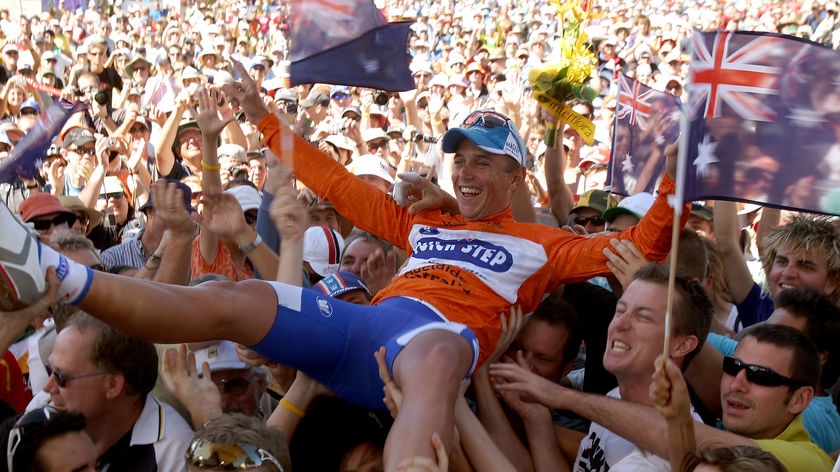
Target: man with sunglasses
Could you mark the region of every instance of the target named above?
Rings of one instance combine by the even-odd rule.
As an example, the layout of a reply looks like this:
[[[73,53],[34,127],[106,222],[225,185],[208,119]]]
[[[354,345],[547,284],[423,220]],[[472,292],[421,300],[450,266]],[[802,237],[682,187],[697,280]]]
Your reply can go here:
[[[781,291],[775,300],[776,308],[765,323],[790,326],[799,330],[815,343],[821,355],[822,370],[819,383],[815,386],[814,397],[802,414],[804,427],[808,432],[812,441],[829,454],[840,449],[840,415],[829,392],[840,377],[840,348],[836,341],[840,336],[840,308],[828,297],[811,287],[796,287]],[[720,385],[717,381],[726,369],[722,370],[724,356],[732,356],[737,346],[737,340],[713,333],[708,336],[708,342],[698,355],[696,361],[685,373],[687,380],[706,401],[707,408],[720,415]]]
[[[573,228],[579,226],[583,228],[587,234],[592,234],[602,232],[606,229],[606,221],[603,217],[603,213],[609,208],[617,206],[618,202],[616,198],[603,190],[595,189],[587,191],[579,197],[577,202],[570,211],[568,225]]]
[[[240,413],[249,416],[266,419],[270,410],[261,408],[268,405],[262,403],[267,386],[267,371],[265,367],[256,367],[241,361],[237,355],[235,345],[229,341],[218,341],[194,350],[197,373],[202,371],[203,362],[207,362],[209,366],[212,380],[219,390],[222,412],[226,414]]]
[[[53,195],[45,193],[36,193],[24,200],[19,209],[20,214],[24,221],[32,224],[34,228],[40,235],[40,239],[42,243],[49,244],[52,238],[63,233],[69,233],[71,228],[76,220],[76,214],[72,211],[62,206],[59,198]]]
[[[126,335],[82,312],[77,312],[59,326],[52,350],[44,364],[49,377],[42,394],[35,398],[30,406],[42,406],[46,395],[55,409],[80,412],[87,423],[85,429],[96,446],[100,464],[107,471],[182,471],[184,453],[187,449],[192,433],[185,420],[169,405],[158,401],[151,393],[158,375],[158,358],[154,345]]]
[[[669,152],[669,174],[663,178],[659,196],[650,211],[634,230],[589,238],[514,221],[510,210],[512,194],[524,182],[527,149],[514,124],[505,116],[488,110],[468,114],[461,128],[453,128],[442,138],[442,151],[455,154],[452,181],[458,215],[437,210],[399,207],[389,196],[350,175],[346,168],[286,128],[266,109],[255,83],[247,77],[242,64],[234,63],[243,81],[225,86],[227,96],[239,101],[249,121],[257,124],[271,150],[280,157],[291,143],[295,176],[349,217],[359,228],[377,233],[412,254],[394,280],[378,294],[375,305],[359,306],[326,299],[318,292],[273,282],[250,281],[239,284],[206,283],[189,289],[97,275],[69,262],[59,295],[126,332],[163,342],[225,338],[248,345],[275,361],[301,369],[349,401],[371,408],[382,408],[381,379],[370,351],[385,344],[388,366],[404,393],[403,405],[391,431],[385,453],[386,470],[396,470],[399,461],[416,456],[435,457],[429,439],[437,431],[448,446],[452,443],[454,405],[461,381],[490,354],[500,335],[500,314],[518,303],[524,312],[532,312],[545,295],[562,283],[582,280],[609,272],[603,252],[612,238],[629,239],[650,259],[661,260],[668,253],[673,212],[665,195],[673,192],[676,152]],[[113,303],[107,299],[128,291],[136,296],[122,302],[120,317],[103,308]],[[37,257],[47,266],[66,263],[45,247]],[[157,300],[154,310],[142,300]],[[7,239],[17,231],[10,222]],[[230,203],[227,195],[219,203]]]
[[[83,127],[75,127],[67,131],[63,138],[62,143],[61,155],[67,163],[64,173],[64,180],[55,182],[56,186],[62,185],[62,188],[53,189],[51,193],[59,195],[79,196],[86,184],[97,164],[97,160],[95,156],[95,147],[96,139],[91,129]]]

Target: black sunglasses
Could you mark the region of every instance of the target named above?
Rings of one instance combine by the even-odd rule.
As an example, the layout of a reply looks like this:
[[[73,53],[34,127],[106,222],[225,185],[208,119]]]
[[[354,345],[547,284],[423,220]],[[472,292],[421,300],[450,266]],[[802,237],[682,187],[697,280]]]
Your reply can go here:
[[[221,380],[215,382],[220,391],[225,394],[238,397],[246,393],[251,382],[247,379],[241,378],[233,378],[235,379]]]
[[[73,226],[76,220],[76,216],[74,214],[64,213],[60,213],[51,219],[45,220],[35,220],[32,222],[35,229],[39,231],[43,231],[49,229],[53,226],[58,226],[64,223],[69,227]]]
[[[57,385],[62,388],[66,388],[67,382],[71,380],[86,378],[103,375],[107,374],[104,372],[95,372],[87,374],[74,376],[67,376],[63,374],[58,371],[54,370],[49,362],[45,362],[44,365],[49,378],[54,376],[56,380]]]
[[[368,150],[372,152],[373,152],[381,148],[386,148],[387,146],[387,141],[380,141],[376,142],[371,142],[367,144]]]
[[[123,192],[109,192],[111,193],[100,194],[100,199],[104,200],[113,199],[111,198],[118,200],[124,197],[125,196]]]
[[[602,216],[593,216],[591,217],[574,217],[572,221],[576,225],[584,226],[590,222],[595,226],[600,226],[605,225],[605,221]]]
[[[761,386],[771,387],[786,386],[796,388],[808,385],[807,383],[784,376],[766,367],[746,363],[732,356],[725,356],[723,360],[723,371],[730,376],[737,376],[740,371],[746,369],[746,377],[749,382]]]

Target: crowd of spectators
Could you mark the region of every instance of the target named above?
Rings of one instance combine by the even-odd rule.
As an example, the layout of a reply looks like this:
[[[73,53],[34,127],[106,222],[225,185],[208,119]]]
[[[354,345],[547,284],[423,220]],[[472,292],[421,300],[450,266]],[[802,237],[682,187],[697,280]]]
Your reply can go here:
[[[412,21],[408,44],[413,90],[389,91],[329,83],[290,86],[288,54],[294,35],[289,17],[294,1],[124,2],[115,6],[94,0],[74,9],[57,7],[27,18],[0,9],[0,160],[7,158],[48,107],[58,100],[86,102],[88,110],[73,115],[47,152],[36,176],[0,184],[1,200],[39,235],[40,243],[93,270],[175,285],[263,279],[302,285],[351,303],[368,306],[399,273],[411,252],[356,227],[328,200],[284,170],[288,148],[271,147],[229,87],[253,82],[265,107],[278,121],[369,185],[405,205],[436,205],[454,213],[453,158],[441,141],[447,130],[471,125],[479,109],[511,121],[526,145],[524,183],[512,194],[512,217],[587,236],[629,230],[649,213],[657,197],[646,192],[618,199],[604,187],[610,164],[618,77],[622,72],[660,91],[688,99],[691,32],[722,30],[776,31],[840,48],[839,8],[833,1],[649,2],[591,0],[584,30],[596,58],[590,84],[599,94],[593,102],[571,101],[566,105],[595,123],[595,142],[590,146],[570,127],[560,126],[556,148],[544,144],[550,119],[534,98],[528,72],[557,55],[562,24],[553,1],[376,0],[389,21]],[[681,268],[669,359],[662,358],[667,288],[662,273],[628,240],[616,241],[606,250],[610,275],[561,286],[525,319],[512,308],[496,353],[473,373],[471,389],[460,394],[454,414],[462,448],[453,448],[446,433],[429,439],[439,456],[408,461],[417,470],[691,470],[705,463],[724,471],[733,462],[754,463],[755,470],[829,470],[840,449],[840,415],[837,408],[840,265],[840,231],[833,219],[785,214],[751,205],[695,201],[671,263]],[[62,303],[50,303],[56,288],[2,327],[5,371],[3,444],[9,470],[55,470],[56,452],[78,450],[76,470],[176,470],[223,469],[235,463],[264,470],[383,470],[383,452],[393,419],[381,410],[339,400],[318,382],[230,341],[165,345],[138,340]],[[384,376],[392,412],[398,415],[399,390]],[[299,259],[288,259],[283,242],[301,241]],[[4,315],[23,307],[0,300]],[[681,445],[662,439],[692,437]]]

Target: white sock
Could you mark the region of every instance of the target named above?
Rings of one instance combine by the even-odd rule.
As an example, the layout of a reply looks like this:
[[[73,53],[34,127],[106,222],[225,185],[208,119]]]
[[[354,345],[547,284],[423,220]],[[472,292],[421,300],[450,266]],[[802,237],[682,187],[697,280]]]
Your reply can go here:
[[[59,287],[58,294],[61,301],[71,304],[77,304],[86,294],[93,279],[93,274],[92,269],[67,258],[62,254],[47,246],[39,243],[40,255],[40,266],[44,275],[50,266],[54,266],[61,282]]]

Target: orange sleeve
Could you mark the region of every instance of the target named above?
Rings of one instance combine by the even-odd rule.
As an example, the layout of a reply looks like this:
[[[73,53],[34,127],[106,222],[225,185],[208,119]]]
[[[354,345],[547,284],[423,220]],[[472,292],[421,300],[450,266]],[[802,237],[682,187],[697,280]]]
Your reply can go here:
[[[197,236],[193,242],[191,253],[191,267],[192,273],[191,278],[194,279],[202,275],[209,274],[217,274],[225,276],[234,281],[250,280],[254,278],[254,272],[246,267],[239,265],[233,260],[230,252],[220,238],[219,240],[215,258],[209,263],[206,262],[201,254],[199,240]]]
[[[300,137],[288,131],[284,134],[279,120],[275,114],[267,114],[258,125],[259,131],[263,134],[266,145],[278,156],[285,161],[282,143],[283,137],[293,135],[291,154],[295,175],[320,197],[332,203],[338,212],[359,228],[376,235],[401,248],[405,248],[412,222],[412,217],[405,208],[401,207],[388,195],[374,188],[357,178],[339,163]]]

